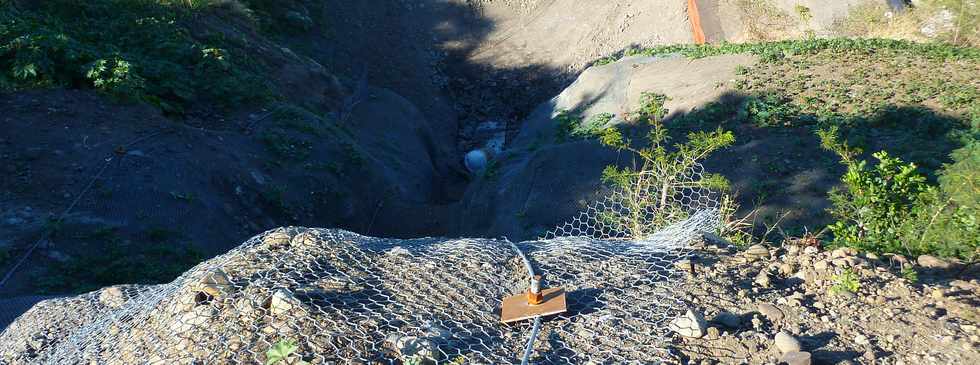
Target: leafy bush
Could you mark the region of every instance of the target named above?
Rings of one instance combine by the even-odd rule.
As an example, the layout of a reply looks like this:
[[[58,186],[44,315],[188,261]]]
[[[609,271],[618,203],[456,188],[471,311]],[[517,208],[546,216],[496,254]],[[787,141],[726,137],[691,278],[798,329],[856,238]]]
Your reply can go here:
[[[905,164],[900,159],[889,156],[886,152],[882,151],[872,155],[879,161],[874,167],[869,167],[866,161],[858,161],[848,164],[848,169],[842,179],[846,191],[835,190],[831,192],[830,197],[835,209],[831,211],[838,221],[828,227],[833,234],[835,241],[843,245],[874,251],[895,252],[903,252],[905,238],[900,227],[908,221],[915,218],[915,205],[930,188],[924,176],[918,173],[914,164]]]
[[[842,178],[843,189],[835,189],[829,194],[834,207],[830,211],[837,221],[827,227],[833,235],[833,245],[854,247],[862,250],[913,255],[929,254],[975,260],[980,252],[980,226],[977,219],[980,183],[980,147],[975,143],[957,151],[953,156],[956,162],[946,167],[941,173],[938,186],[928,183],[926,177],[919,173],[915,164],[906,163],[881,151],[871,155],[879,161],[872,166],[857,157],[860,152],[837,140],[837,128],[819,131],[824,147],[839,154],[848,170]]]
[[[41,1],[30,9],[21,9],[10,1],[0,5],[0,88],[6,91],[40,87],[94,88],[111,95],[125,99],[147,101],[170,113],[182,113],[195,102],[227,107],[247,101],[263,99],[271,95],[262,80],[260,68],[223,35],[192,35],[189,25],[212,13],[208,7],[213,1],[153,1],[97,0],[81,2],[62,0]]]

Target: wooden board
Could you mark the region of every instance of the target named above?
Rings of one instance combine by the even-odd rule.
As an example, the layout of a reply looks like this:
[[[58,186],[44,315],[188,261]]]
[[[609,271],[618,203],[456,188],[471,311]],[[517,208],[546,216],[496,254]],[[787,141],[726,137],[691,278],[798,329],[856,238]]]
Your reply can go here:
[[[536,305],[529,305],[527,298],[527,293],[511,296],[504,298],[501,308],[501,321],[505,323],[509,323],[534,318],[534,317],[551,315],[561,313],[567,311],[566,300],[566,296],[564,290],[560,288],[549,288],[541,291],[543,298],[543,303]]]

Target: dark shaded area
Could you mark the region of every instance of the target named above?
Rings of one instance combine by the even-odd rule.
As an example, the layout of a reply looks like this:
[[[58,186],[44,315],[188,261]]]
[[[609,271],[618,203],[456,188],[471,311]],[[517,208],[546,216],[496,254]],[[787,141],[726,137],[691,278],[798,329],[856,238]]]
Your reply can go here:
[[[918,165],[923,173],[934,179],[938,169],[949,160],[949,152],[961,146],[970,134],[967,122],[923,106],[883,105],[872,115],[818,116],[801,111],[779,114],[771,112],[788,103],[782,96],[730,92],[698,109],[669,114],[666,123],[674,144],[684,142],[688,133],[721,128],[735,133],[736,141],[732,147],[715,153],[704,162],[705,172],[723,174],[731,183],[733,193],[740,205],[739,217],[747,216],[757,237],[777,242],[783,237],[819,231],[830,222],[828,192],[838,185],[845,170],[838,156],[822,148],[816,130],[834,125],[840,127],[848,143],[863,150],[862,159],[870,159],[870,153],[882,150]],[[601,172],[608,165],[637,166],[639,159],[626,152],[619,152],[603,146],[592,137],[559,137],[560,120],[548,118],[557,111],[545,104],[528,119],[543,126],[533,144],[510,150],[498,160],[500,173],[482,181],[468,192],[458,232],[487,232],[519,240],[540,237],[562,223],[574,218],[610,190],[601,180]],[[616,127],[637,145],[645,143],[649,125],[625,123]],[[570,111],[583,109],[603,95],[594,95]]]
[[[459,144],[463,127],[490,117],[515,122],[531,108],[561,88],[560,84],[537,85],[557,73],[539,64],[508,70],[470,63],[469,58],[495,25],[463,4],[441,3],[409,9],[404,3],[288,1],[279,13],[258,9],[258,26],[251,34],[238,34],[251,23],[235,16],[215,17],[210,9],[187,24],[202,40],[222,32],[236,44],[252,46],[288,99],[282,103],[246,105],[228,114],[202,110],[176,122],[139,103],[116,102],[90,91],[64,90],[37,91],[4,95],[0,105],[10,124],[0,136],[0,150],[7,161],[1,181],[0,212],[12,212],[20,223],[3,238],[11,242],[2,265],[5,269],[39,241],[28,262],[0,292],[9,295],[39,292],[73,292],[116,283],[151,283],[168,281],[196,261],[223,252],[261,230],[284,225],[330,226],[378,236],[403,237],[450,235],[482,235],[480,230],[459,231],[453,223],[460,197],[470,178],[461,170]],[[311,23],[267,23],[287,15],[286,9],[311,18]],[[276,46],[279,41],[325,66],[324,71]],[[59,214],[78,198],[63,222],[58,223]],[[147,261],[127,275],[130,260]],[[95,264],[101,273],[86,271]]]

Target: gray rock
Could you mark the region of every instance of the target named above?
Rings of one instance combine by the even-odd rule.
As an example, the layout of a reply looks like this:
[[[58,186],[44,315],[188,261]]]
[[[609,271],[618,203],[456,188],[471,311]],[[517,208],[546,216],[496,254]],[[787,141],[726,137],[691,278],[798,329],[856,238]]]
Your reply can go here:
[[[426,363],[434,363],[437,349],[434,343],[426,339],[410,336],[403,336],[395,334],[388,337],[386,341],[395,348],[403,362],[410,359]]]
[[[275,315],[288,313],[289,311],[299,307],[300,305],[299,301],[289,291],[282,289],[277,289],[271,297],[269,304],[269,309],[271,314]]]
[[[854,342],[855,344],[862,345],[870,345],[870,340],[864,335],[860,334],[856,336],[855,335]]]
[[[765,246],[757,244],[750,247],[743,252],[743,254],[747,261],[751,262],[760,259],[768,259],[771,255],[769,250]]]
[[[676,262],[674,265],[675,268],[682,271],[686,272],[690,272],[691,271],[694,264],[689,260],[684,259],[686,260],[681,260]]]
[[[723,325],[729,328],[739,328],[741,325],[741,317],[733,313],[729,312],[721,312],[715,316],[712,321]]]
[[[718,328],[714,327],[708,327],[706,333],[707,333],[706,338],[710,340],[718,339],[720,336],[720,332]]]
[[[24,223],[24,220],[20,218],[16,217],[11,217],[6,219],[5,218],[4,222],[6,225],[15,226]]]
[[[71,260],[70,256],[60,251],[54,250],[50,250],[46,252],[46,256],[50,259],[58,262],[65,263]]]
[[[793,264],[789,263],[784,263],[779,266],[779,272],[782,276],[786,277],[791,275],[793,274],[795,270],[795,266]],[[790,247],[794,247],[796,246],[792,246]]]
[[[857,255],[859,253],[856,249],[849,247],[842,247],[836,249],[831,252],[831,256],[834,258],[840,258]]]
[[[689,309],[684,315],[675,319],[670,323],[669,328],[672,331],[679,334],[684,337],[697,338],[704,336],[707,327],[707,323],[701,315]]]
[[[425,337],[432,339],[447,339],[452,336],[451,332],[447,329],[434,322],[431,321],[426,323],[424,327],[425,331]]]
[[[791,335],[784,331],[780,331],[775,335],[774,340],[774,344],[777,349],[783,354],[794,352],[799,352],[801,349],[801,345],[799,341]]]
[[[288,246],[292,237],[287,233],[283,231],[272,231],[262,238],[262,242],[266,247],[271,248],[276,248],[284,246]]]
[[[803,269],[793,275],[793,277],[801,280],[807,283],[813,283],[816,279],[817,275],[814,271],[807,269]]]
[[[924,268],[929,269],[947,270],[948,269],[953,268],[953,264],[945,260],[929,255],[922,255],[918,257],[916,261],[918,265]]]
[[[768,303],[760,303],[758,306],[758,310],[760,314],[761,314],[773,322],[777,322],[781,321],[784,317],[782,311],[775,306]]]
[[[389,255],[400,256],[411,256],[411,254],[407,249],[403,248],[400,246],[396,246],[391,249],[388,252]]]
[[[117,308],[122,306],[126,301],[124,294],[119,287],[114,286],[101,289],[99,295],[99,300],[102,304],[107,306],[111,308]]]
[[[817,261],[813,266],[814,269],[820,271],[825,271],[829,268],[830,264],[827,260],[820,260],[822,261]]]
[[[197,329],[204,329],[209,323],[212,317],[217,316],[217,309],[210,306],[197,306],[192,310],[183,314],[172,324],[171,329],[174,335],[180,334]]]
[[[197,290],[204,292],[214,298],[219,299],[228,295],[234,292],[234,288],[228,275],[222,269],[216,269],[204,275],[201,279]]]
[[[780,364],[793,365],[810,365],[812,360],[811,359],[811,354],[807,352],[796,351],[798,352],[790,352],[783,355],[780,359]]]
[[[754,282],[760,286],[764,288],[769,288],[771,285],[771,281],[768,274],[764,271],[762,271],[756,277]]]

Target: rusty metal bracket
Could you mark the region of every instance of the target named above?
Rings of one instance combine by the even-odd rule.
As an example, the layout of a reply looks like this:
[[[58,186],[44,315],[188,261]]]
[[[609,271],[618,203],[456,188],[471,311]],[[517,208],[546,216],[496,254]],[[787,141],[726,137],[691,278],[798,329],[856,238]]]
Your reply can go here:
[[[530,283],[528,291],[522,294],[514,295],[504,298],[501,308],[501,321],[504,323],[510,323],[538,317],[562,313],[567,311],[567,305],[566,296],[564,290],[560,288],[555,288],[541,289],[541,275],[536,275],[530,279]]]

